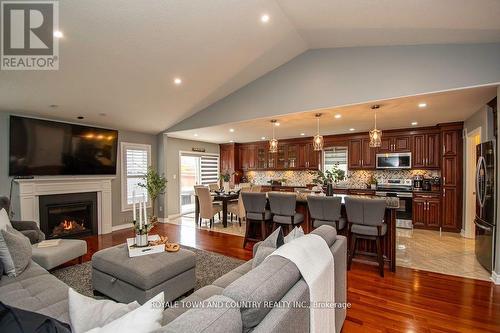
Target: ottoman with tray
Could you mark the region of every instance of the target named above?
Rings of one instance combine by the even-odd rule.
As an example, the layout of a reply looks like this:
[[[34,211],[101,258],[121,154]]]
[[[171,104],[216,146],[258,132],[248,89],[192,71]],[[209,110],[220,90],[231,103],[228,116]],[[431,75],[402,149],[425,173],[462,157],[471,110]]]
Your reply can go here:
[[[127,245],[123,244],[96,252],[92,258],[92,283],[93,289],[119,302],[128,303],[136,300],[141,304],[163,291],[165,296],[165,302],[171,301],[194,289],[196,280],[195,273],[195,254],[191,251],[183,249],[173,253],[167,252],[156,253],[137,257],[129,257]]]

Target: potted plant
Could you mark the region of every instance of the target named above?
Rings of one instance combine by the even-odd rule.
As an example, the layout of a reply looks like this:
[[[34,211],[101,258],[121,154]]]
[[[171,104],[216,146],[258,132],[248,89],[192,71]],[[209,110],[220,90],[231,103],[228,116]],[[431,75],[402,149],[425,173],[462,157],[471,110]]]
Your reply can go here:
[[[374,176],[373,174],[372,174],[369,180],[369,183],[368,184],[371,189],[375,190],[377,186],[378,181],[377,180]]]
[[[333,184],[345,179],[345,171],[338,168],[338,165],[334,165],[331,169],[324,172],[320,170],[310,172],[316,177],[313,179],[313,183],[321,186],[326,187],[326,195],[329,196],[333,195]]]
[[[231,172],[228,170],[221,172],[219,176],[220,181],[222,181],[222,187],[226,192],[229,191],[230,188],[229,183],[231,179],[231,176],[235,174],[234,172]]]
[[[156,223],[157,219],[155,213],[155,202],[159,195],[164,194],[166,189],[167,181],[164,175],[159,175],[158,172],[151,167],[148,167],[148,171],[143,178],[144,183],[139,183],[138,186],[145,188],[151,201],[152,208],[152,212],[151,221]]]

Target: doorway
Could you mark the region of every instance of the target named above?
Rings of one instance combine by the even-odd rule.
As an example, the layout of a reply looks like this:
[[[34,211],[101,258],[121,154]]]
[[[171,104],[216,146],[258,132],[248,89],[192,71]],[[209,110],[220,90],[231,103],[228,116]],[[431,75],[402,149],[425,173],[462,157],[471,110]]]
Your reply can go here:
[[[465,214],[464,227],[462,231],[462,236],[466,238],[475,239],[475,228],[474,224],[476,205],[476,188],[475,184],[476,176],[476,146],[481,143],[481,127],[480,127],[466,134],[466,153],[465,157],[466,169],[465,196]]]

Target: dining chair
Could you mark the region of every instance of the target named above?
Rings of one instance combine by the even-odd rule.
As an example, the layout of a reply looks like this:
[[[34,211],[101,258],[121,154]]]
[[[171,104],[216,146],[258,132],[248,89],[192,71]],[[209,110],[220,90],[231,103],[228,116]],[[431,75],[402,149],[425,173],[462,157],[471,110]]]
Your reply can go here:
[[[219,188],[219,184],[215,183],[210,183],[212,184],[208,184],[208,187],[211,192],[218,191],[219,191],[220,187]]]
[[[247,192],[251,192],[251,188],[249,187],[244,187],[240,189],[240,192],[238,198],[236,201],[230,201],[228,205],[228,209],[227,209],[230,214],[230,220],[233,221],[233,216],[237,216],[239,224],[241,227],[241,220],[245,218],[245,213],[246,215],[245,209],[242,198],[242,193]]]
[[[296,225],[301,224],[304,220],[304,215],[296,212],[296,193],[271,192],[267,193],[269,200],[273,223],[273,231],[280,225],[287,227],[287,234]]]
[[[348,270],[350,270],[353,258],[355,254],[357,240],[360,239],[374,240],[376,243],[377,258],[379,269],[379,274],[384,278],[384,262],[382,250],[382,241],[387,232],[387,225],[384,221],[386,203],[384,199],[373,199],[345,196],[345,202],[348,224],[348,238],[350,242],[350,248],[348,260]]]
[[[222,211],[222,205],[217,202],[213,202],[213,199],[210,193],[209,187],[195,187],[195,190],[198,197],[199,203],[199,223],[201,227],[202,219],[209,219],[210,223],[210,229],[214,222],[214,216]]]
[[[313,228],[316,228],[322,225],[330,225],[336,228],[338,232],[345,228],[346,224],[346,220],[341,216],[341,198],[339,197],[328,196],[308,195],[307,197],[307,201],[312,223]]]
[[[266,221],[271,220],[271,212],[266,209],[267,203],[266,193],[246,192],[242,192],[241,195],[245,211],[246,228],[244,240],[243,247],[245,247],[248,241],[252,241],[256,242],[264,240],[266,237]],[[251,234],[252,231],[251,224],[257,224],[258,222],[260,225],[260,238],[256,237],[257,236]]]

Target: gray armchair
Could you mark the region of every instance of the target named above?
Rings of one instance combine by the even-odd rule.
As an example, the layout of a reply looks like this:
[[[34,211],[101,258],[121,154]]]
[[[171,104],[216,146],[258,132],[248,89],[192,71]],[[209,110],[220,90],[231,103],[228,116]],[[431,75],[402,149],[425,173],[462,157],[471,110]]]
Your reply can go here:
[[[36,222],[32,221],[19,221],[11,220],[11,223],[14,228],[30,239],[30,242],[33,244],[37,243],[45,239],[45,235],[39,228]],[[10,206],[10,201],[8,197],[1,196],[0,199],[0,211],[3,207],[8,213]]]

